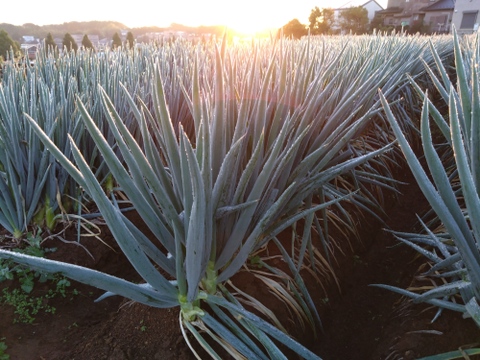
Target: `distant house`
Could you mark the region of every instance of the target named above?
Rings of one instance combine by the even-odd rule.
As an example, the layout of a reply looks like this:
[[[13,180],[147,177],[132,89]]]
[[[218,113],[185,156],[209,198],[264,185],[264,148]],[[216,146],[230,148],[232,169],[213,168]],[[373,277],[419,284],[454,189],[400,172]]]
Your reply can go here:
[[[25,35],[21,37],[23,38],[23,43],[31,43],[36,42],[36,40],[34,36]]]
[[[390,26],[395,27],[401,25],[401,21],[400,19],[403,13],[403,8],[402,8],[398,6],[394,6],[390,7],[390,6],[386,8],[388,9],[380,10],[377,14],[382,18],[384,26]]]
[[[424,27],[425,31],[433,33],[445,33],[450,31],[453,20],[454,9],[459,0],[388,0],[388,4],[387,9],[378,12],[378,15],[382,17],[384,26],[403,27],[417,28]],[[478,0],[473,2],[478,4]],[[466,2],[470,0],[462,0]]]
[[[365,0],[351,0],[346,3],[341,6],[341,7],[334,9],[334,22],[333,29],[339,32],[340,28],[340,18],[341,12],[349,8],[361,6],[367,10],[369,22],[371,22],[375,16],[376,12],[383,10],[383,8],[376,0],[372,0],[365,2]]]
[[[431,32],[440,33],[447,33],[451,30],[452,18],[454,12],[455,4],[455,0],[440,0],[426,7],[419,9],[424,12],[423,23],[429,26]]]
[[[103,39],[101,40],[98,35],[87,35],[91,42],[94,48],[98,50],[103,48],[107,46],[109,41],[109,39]],[[72,37],[79,48],[81,48],[84,35],[85,34],[72,34]],[[63,38],[54,38],[54,41],[60,51],[63,52]]]
[[[32,45],[25,48],[26,47],[22,48],[26,50],[26,56],[27,56],[29,60],[35,60],[36,58],[36,54],[38,50],[38,45]]]
[[[79,48],[81,48],[82,44],[83,36],[85,35],[81,34],[73,34],[71,35],[78,47]]]
[[[98,35],[87,35],[89,39],[94,47],[94,48],[99,49],[101,47],[100,44],[100,39]]]
[[[98,35],[88,35],[87,33],[87,36],[95,49],[99,49],[101,46],[100,40]],[[76,43],[79,49],[80,47],[81,49],[82,45],[83,39],[85,35],[83,34],[73,34],[72,36]]]
[[[31,61],[34,61],[36,58],[36,54],[38,50],[40,45],[40,41],[33,36],[27,36],[22,36],[23,41],[20,46],[21,50],[25,53],[26,57]]]
[[[63,52],[63,38],[54,38],[54,41],[60,51]]]
[[[97,50],[98,49],[102,49],[103,50],[109,47],[110,47],[112,40],[109,38],[101,38],[103,39],[99,39],[98,46]]]
[[[455,27],[458,33],[463,34],[469,34],[474,32],[478,30],[480,19],[478,15],[480,10],[480,1],[476,0],[456,0],[455,6],[452,19],[452,23]]]
[[[382,16],[384,25],[389,25],[395,27],[399,27],[412,26],[416,23],[422,23],[425,13],[422,9],[436,2],[436,0],[388,0],[387,9],[378,12],[379,15]]]

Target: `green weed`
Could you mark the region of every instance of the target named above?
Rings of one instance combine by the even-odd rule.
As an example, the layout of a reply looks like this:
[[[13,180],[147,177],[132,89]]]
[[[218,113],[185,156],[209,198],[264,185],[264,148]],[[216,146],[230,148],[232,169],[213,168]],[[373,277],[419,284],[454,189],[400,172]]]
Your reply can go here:
[[[49,274],[42,272],[33,270],[25,266],[16,264],[12,261],[6,260],[0,260],[0,282],[7,280],[17,280],[20,288],[14,288],[8,287],[3,289],[0,298],[0,304],[6,304],[14,307],[16,316],[14,323],[20,322],[25,323],[33,323],[37,314],[41,312],[55,314],[56,308],[50,305],[48,300],[58,296],[67,297],[67,289],[71,284],[69,280],[62,276],[57,274]],[[46,249],[41,247],[41,238],[39,233],[35,234],[29,233],[26,240],[28,244],[25,248],[15,250],[19,252],[38,257],[44,257],[46,253],[55,251],[57,249],[51,248]],[[50,283],[50,288],[42,295],[31,295],[36,282],[43,283]],[[71,294],[75,295],[79,293],[75,289]]]
[[[5,337],[1,337],[3,338],[0,338],[0,360],[9,360],[10,358],[11,357],[7,354],[6,353],[7,346],[4,341],[5,339]]]

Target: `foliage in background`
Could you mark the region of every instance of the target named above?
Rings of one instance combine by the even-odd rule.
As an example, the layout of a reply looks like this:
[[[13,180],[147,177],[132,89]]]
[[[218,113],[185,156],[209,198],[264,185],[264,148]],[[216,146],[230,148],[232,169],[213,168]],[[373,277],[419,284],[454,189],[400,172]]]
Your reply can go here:
[[[19,43],[13,40],[6,31],[0,29],[0,57],[4,60],[10,59],[12,58],[11,53],[12,50],[14,56],[18,56],[17,55],[20,50],[20,46]],[[0,66],[2,66],[3,65],[1,61],[0,62]]]
[[[345,8],[340,11],[340,26],[342,30],[347,33],[358,34],[356,35],[368,33],[368,28],[369,22],[368,13],[367,9],[362,6],[357,6],[355,7]]]
[[[66,33],[63,38],[62,43],[64,50],[65,48],[67,52],[73,51],[77,51],[78,49],[78,45],[70,33]]]
[[[87,34],[85,34],[82,39],[82,46],[86,49],[94,49],[94,47]]]
[[[324,8],[320,9],[316,7],[311,10],[309,18],[309,29],[311,35],[321,35],[319,34],[327,35],[332,34],[333,29],[332,29],[335,19],[334,14],[334,10],[330,8]]]
[[[135,40],[133,35],[132,32],[129,31],[126,36],[126,47],[127,45],[129,49],[133,49],[134,47]]]
[[[284,37],[295,39],[299,39],[304,36],[308,34],[308,32],[304,24],[300,23],[301,22],[297,19],[293,19],[286,24],[282,27],[282,33]]]
[[[51,33],[48,33],[45,39],[44,40],[44,46],[47,52],[49,51],[53,51],[58,50],[58,46],[55,42],[53,37]]]
[[[101,38],[107,37],[111,38],[115,32],[120,31],[127,28],[124,24],[113,21],[93,21],[81,22],[76,21],[72,22],[65,22],[61,24],[52,24],[39,26],[31,23],[20,25],[16,25],[5,23],[0,23],[0,29],[4,30],[16,41],[22,41],[22,36],[27,35],[40,39],[45,39],[49,33],[52,34],[53,38],[62,38],[66,33],[75,34],[96,34]]]
[[[112,40],[111,48],[114,49],[118,48],[122,46],[122,41],[118,33],[119,32],[117,32],[113,35]]]
[[[225,26],[209,26],[191,27],[179,24],[172,24],[166,28],[154,26],[134,28],[129,29],[125,24],[113,21],[89,21],[81,22],[75,21],[73,22],[65,22],[61,24],[53,24],[40,26],[30,23],[19,25],[14,25],[6,23],[0,23],[0,29],[5,30],[13,40],[18,42],[22,40],[22,36],[29,35],[41,40],[46,38],[49,32],[55,38],[63,38],[65,33],[76,34],[81,34],[98,35],[100,39],[107,38],[112,39],[114,32],[120,32],[127,29],[131,31],[135,38],[139,41],[148,33],[155,33],[165,31],[177,31],[190,32],[198,34],[212,34],[220,39],[225,31]]]

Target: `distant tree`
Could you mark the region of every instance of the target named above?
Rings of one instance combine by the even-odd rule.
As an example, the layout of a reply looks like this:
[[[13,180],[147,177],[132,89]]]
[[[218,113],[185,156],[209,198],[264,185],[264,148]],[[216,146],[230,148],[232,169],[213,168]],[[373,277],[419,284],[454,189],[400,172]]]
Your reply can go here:
[[[351,32],[354,34],[365,34],[368,30],[369,19],[368,18],[368,11],[360,5],[356,7],[352,7],[342,10],[340,14],[340,25],[343,31],[347,32]]]
[[[82,46],[86,49],[94,49],[94,47],[92,43],[86,34],[85,34],[82,40]]]
[[[13,52],[13,55],[16,56],[20,49],[20,47],[18,43],[13,40],[5,30],[0,30],[0,56],[4,59],[6,59],[10,57],[10,50],[14,51]]]
[[[312,12],[309,17],[309,24],[310,34],[314,35],[323,34],[332,34],[332,26],[334,22],[334,10],[330,8],[324,8],[320,9],[316,7],[310,11]]]
[[[64,48],[68,51],[74,50],[75,52],[78,50],[78,46],[76,42],[70,34],[71,33],[66,33],[63,39],[62,44]]]
[[[112,39],[112,48],[122,47],[122,41],[119,35],[118,36],[118,32],[115,32]]]
[[[372,20],[369,25],[369,32],[372,33],[375,31],[378,33],[378,32],[383,33],[390,33],[396,28],[392,25],[386,25],[385,26],[383,17],[380,15],[376,14]]]
[[[48,51],[53,51],[57,49],[58,47],[54,40],[54,39],[51,33],[49,32],[46,37],[44,41],[45,41],[45,46]]]
[[[134,45],[134,42],[135,40],[133,35],[132,32],[129,31],[127,34],[126,39],[126,41],[130,49],[133,49]]]
[[[370,31],[373,32],[373,30],[382,31],[383,31],[385,27],[383,18],[382,17],[382,16],[376,14],[372,20],[370,24]]]
[[[308,34],[308,32],[306,26],[300,23],[299,19],[294,19],[292,20],[282,27],[283,31],[283,35],[287,37],[292,37],[296,39],[300,39],[303,36]]]

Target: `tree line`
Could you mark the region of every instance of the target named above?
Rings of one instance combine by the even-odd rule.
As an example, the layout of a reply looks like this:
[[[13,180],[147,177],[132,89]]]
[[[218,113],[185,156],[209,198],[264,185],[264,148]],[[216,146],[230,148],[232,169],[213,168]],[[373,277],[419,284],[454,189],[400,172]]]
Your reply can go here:
[[[336,21],[334,10],[330,8],[322,8],[316,7],[311,10],[307,25],[301,24],[298,19],[293,19],[281,28],[284,36],[298,38],[308,34],[315,35],[331,35],[342,32],[357,34],[363,34],[369,32],[371,27],[381,25],[381,19],[375,18],[370,25],[366,8],[359,6],[341,10],[338,21]],[[15,55],[20,54],[20,44],[14,39],[21,38],[19,29],[23,29],[23,33],[42,35],[37,37],[44,39],[46,46],[56,48],[57,46],[51,33],[58,35],[58,27],[71,29],[81,33],[79,26],[87,27],[92,26],[105,32],[121,28],[125,26],[115,22],[87,22],[81,23],[73,22],[60,25],[40,26],[32,24],[25,24],[20,27],[8,24],[0,24],[0,57],[6,58],[12,49]],[[153,32],[164,30],[160,28],[138,28],[128,32],[125,45],[122,41],[116,30],[112,37],[111,46],[114,48],[126,45],[133,47],[134,38],[149,30]],[[62,46],[69,51],[79,49],[69,30],[63,37]],[[194,29],[201,32],[218,33],[223,30],[219,27],[201,27]],[[84,48],[90,49],[95,47],[85,33],[81,43]],[[172,27],[182,27],[181,30],[192,30],[192,28],[177,24],[172,24]],[[5,28],[12,31],[16,36],[10,37]],[[45,29],[52,29],[52,31],[45,34]]]
[[[366,34],[370,31],[368,11],[361,6],[342,9],[337,22],[335,18],[335,11],[331,8],[322,8],[316,7],[311,10],[308,20],[310,24],[304,25],[297,19],[292,20],[282,27],[283,35],[288,37],[299,38],[309,33],[312,35],[331,35],[341,33]]]
[[[127,30],[131,31],[135,34],[135,29],[130,29],[125,25],[119,22],[109,21],[87,21],[83,22],[68,22],[60,24],[48,25],[36,25],[31,23],[27,23],[22,25],[16,25],[5,23],[0,23],[0,28],[6,31],[14,41],[21,41],[23,35],[29,35],[39,39],[45,39],[48,33],[52,34],[54,38],[62,38],[66,33],[75,34],[95,34],[102,38],[107,38],[111,39],[115,32],[120,32],[123,30]]]
[[[124,43],[121,38],[116,31],[112,38],[111,43],[111,47],[114,48],[122,47],[124,45],[133,48],[135,40],[133,34],[128,32]],[[78,51],[78,45],[70,33],[66,33],[62,41],[62,46],[68,51]],[[95,48],[93,44],[89,38],[87,34],[85,34],[82,39],[81,44],[83,48],[88,49],[93,49]],[[50,32],[45,39],[45,45],[47,48],[56,49],[57,45],[55,42]]]
[[[4,60],[12,56],[16,57],[20,55],[20,44],[11,38],[9,34],[4,30],[0,28],[0,65],[2,59]],[[132,32],[128,32],[126,36],[125,42],[123,42],[118,32],[115,32],[111,40],[110,48],[116,48],[124,46],[128,46],[129,48],[133,48],[135,40]],[[62,48],[68,51],[77,51],[79,46],[73,37],[70,33],[66,33],[62,40]],[[58,46],[51,33],[48,33],[44,40],[45,46],[53,50],[57,50]],[[81,46],[86,49],[94,49],[94,46],[86,33],[82,39]]]

